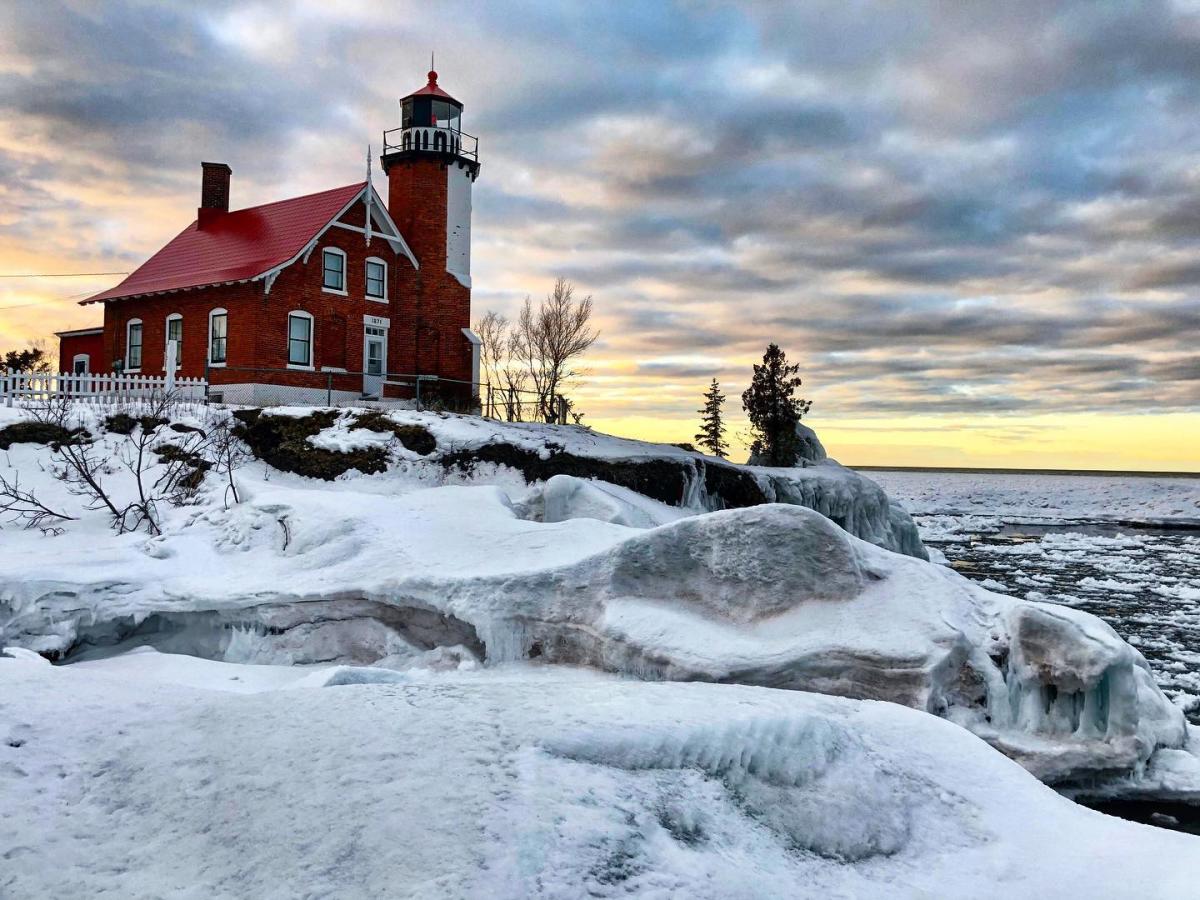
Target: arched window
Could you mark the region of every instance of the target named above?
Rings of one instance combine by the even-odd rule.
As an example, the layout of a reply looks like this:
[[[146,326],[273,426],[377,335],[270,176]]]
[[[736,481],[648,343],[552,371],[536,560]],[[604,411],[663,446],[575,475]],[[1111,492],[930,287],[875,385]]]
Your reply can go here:
[[[73,375],[85,374],[90,372],[90,354],[75,354],[73,358]]]
[[[303,311],[293,311],[288,314],[288,336],[287,357],[288,367],[313,368],[313,326],[314,320],[312,315]]]
[[[125,371],[130,372],[140,371],[142,365],[143,351],[143,324],[141,319],[132,319],[127,322],[126,342]]]
[[[182,367],[183,335],[183,318],[181,314],[176,313],[167,316],[165,332],[164,361],[165,370],[167,349],[171,341],[176,341],[176,370]]]
[[[380,258],[372,257],[365,261],[365,294],[368,299],[386,303],[388,299],[387,286],[387,263]]]
[[[340,249],[333,247],[323,249],[323,290],[327,292],[346,294],[346,253]]]
[[[446,135],[444,131],[438,130],[434,136],[434,149],[445,152],[447,148],[446,143]]]
[[[227,310],[220,308],[210,311],[209,318],[208,363],[213,366],[225,366],[227,358],[228,318]]]

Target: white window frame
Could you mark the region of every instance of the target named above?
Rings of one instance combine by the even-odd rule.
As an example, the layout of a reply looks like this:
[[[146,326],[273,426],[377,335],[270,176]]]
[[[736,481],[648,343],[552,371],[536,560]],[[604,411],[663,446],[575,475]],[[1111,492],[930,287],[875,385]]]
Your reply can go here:
[[[208,333],[206,351],[206,358],[210,368],[222,368],[226,366],[228,357],[229,317],[227,308],[213,308],[208,315]],[[222,314],[225,318],[225,359],[219,362],[213,361],[212,356],[213,337],[212,326],[214,317]]]
[[[335,294],[341,296],[348,296],[348,260],[346,252],[340,248],[332,246],[322,247],[322,291],[328,293]],[[340,256],[342,261],[342,275],[343,285],[342,289],[337,289],[326,286],[324,277],[325,267],[325,255],[332,253]]]
[[[386,261],[378,257],[368,257],[364,263],[364,295],[367,300],[386,304],[389,302],[388,291],[388,265]],[[382,296],[376,296],[372,295],[368,292],[369,280],[367,276],[368,268],[372,264],[377,264],[383,267],[383,292]]]
[[[314,371],[315,341],[315,320],[312,314],[302,310],[293,310],[288,313],[287,326],[287,341],[285,347],[285,357],[288,369],[307,371]],[[291,322],[292,318],[300,318],[307,319],[309,323],[308,348],[308,362],[304,364],[292,362],[290,353],[291,335]]]
[[[145,360],[145,332],[143,320],[139,318],[134,318],[127,321],[126,326],[124,362],[125,366],[124,371],[128,373],[139,373]],[[135,324],[139,329],[139,364],[135,367],[131,365],[131,333]]]
[[[167,349],[170,341],[170,326],[173,321],[180,321],[180,335],[177,348],[176,367],[177,372],[182,366],[182,359],[183,315],[179,313],[173,313],[166,317],[164,329],[164,369],[165,371]]]
[[[81,374],[90,374],[90,354],[86,353],[82,353],[73,355],[71,373],[76,375]],[[85,364],[85,367],[82,372],[76,371],[77,364],[82,360]]]

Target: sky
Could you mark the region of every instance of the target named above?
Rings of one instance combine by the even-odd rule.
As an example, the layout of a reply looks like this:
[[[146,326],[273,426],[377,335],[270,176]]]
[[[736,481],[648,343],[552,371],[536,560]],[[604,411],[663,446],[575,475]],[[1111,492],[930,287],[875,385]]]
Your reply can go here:
[[[767,343],[775,340],[800,367],[812,424],[834,457],[851,464],[1200,470],[1200,1],[823,2],[403,3],[100,3],[9,0],[0,6],[0,274],[132,270],[194,217],[202,158],[231,164],[234,208],[354,182],[363,176],[366,146],[399,122],[397,98],[423,85],[433,50],[442,86],[465,103],[463,128],[479,137],[482,168],[473,199],[473,310],[513,313],[526,295],[543,296],[561,274],[593,298],[600,339],[584,361],[589,374],[574,392],[587,423],[618,435],[692,441],[705,386],[715,376],[724,386],[736,456],[746,429],[739,397]],[[98,310],[72,302],[121,280],[108,278],[0,278],[0,349],[99,322]]]

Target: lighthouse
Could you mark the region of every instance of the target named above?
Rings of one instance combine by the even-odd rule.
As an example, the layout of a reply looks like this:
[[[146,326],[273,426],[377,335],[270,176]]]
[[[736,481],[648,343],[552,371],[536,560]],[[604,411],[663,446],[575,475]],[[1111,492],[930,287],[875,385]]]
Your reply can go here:
[[[478,340],[470,330],[472,186],[479,173],[478,139],[462,130],[463,105],[438,85],[438,72],[430,70],[426,85],[400,99],[400,127],[384,132],[382,167],[388,178],[388,211],[416,256],[419,265],[417,293],[422,300],[415,311],[414,346],[410,349],[417,372],[437,372],[478,383]]]

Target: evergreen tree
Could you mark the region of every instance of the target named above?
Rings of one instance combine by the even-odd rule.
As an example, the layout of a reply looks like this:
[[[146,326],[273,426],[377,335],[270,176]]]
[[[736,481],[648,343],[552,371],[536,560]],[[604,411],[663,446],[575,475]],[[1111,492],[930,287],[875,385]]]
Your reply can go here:
[[[764,354],[762,365],[753,365],[754,372],[751,384],[742,395],[743,407],[749,419],[753,438],[751,455],[767,466],[787,467],[795,464],[798,446],[795,429],[803,414],[809,410],[811,402],[795,397],[795,389],[803,384],[798,374],[799,366],[788,363],[784,352],[772,342]]]
[[[711,454],[721,458],[728,458],[728,444],[724,437],[726,429],[722,417],[722,407],[726,399],[720,388],[718,380],[714,377],[710,387],[704,395],[704,406],[698,411],[702,417],[699,433],[694,438],[700,446],[707,449]]]
[[[50,363],[44,348],[37,343],[32,343],[29,347],[23,350],[11,350],[5,353],[0,361],[0,370],[7,369],[21,372],[40,373],[49,372],[51,368]]]

